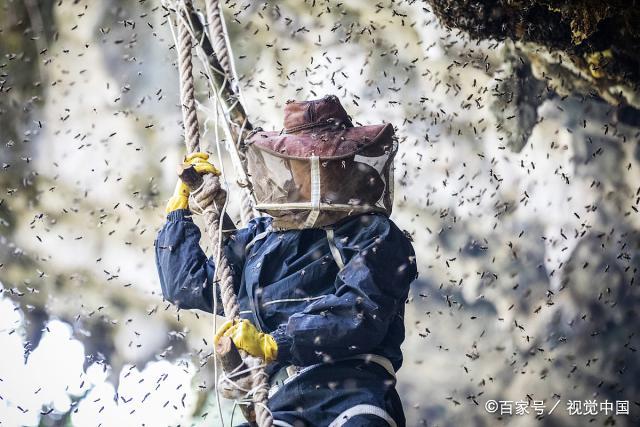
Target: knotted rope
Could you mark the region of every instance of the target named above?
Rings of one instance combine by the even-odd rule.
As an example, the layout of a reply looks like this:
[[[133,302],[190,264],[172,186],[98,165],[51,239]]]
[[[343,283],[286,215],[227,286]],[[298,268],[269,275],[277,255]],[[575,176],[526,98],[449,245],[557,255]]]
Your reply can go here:
[[[219,177],[209,174],[204,174],[202,185],[192,192],[192,198],[201,209],[205,224],[205,228],[213,249],[217,255],[216,278],[219,282],[224,314],[227,319],[238,319],[240,310],[237,298],[234,291],[232,270],[222,250],[220,219],[226,197],[221,186]],[[189,19],[186,8],[177,8],[178,18],[176,20],[177,34],[178,63],[180,82],[181,102],[185,134],[185,141],[188,154],[200,152],[200,135],[196,107],[193,73],[192,54],[193,43],[192,36],[187,25]],[[253,371],[252,382],[253,387],[251,391],[255,408],[256,420],[259,427],[271,427],[273,423],[273,418],[266,404],[268,399],[268,377],[264,369],[264,361],[252,359],[246,361]],[[218,1],[207,0],[207,8],[210,15],[214,7],[218,14],[218,26],[212,28],[217,28],[222,31],[220,11]],[[222,51],[228,67],[230,63],[226,47]],[[248,209],[243,202],[243,210],[252,209],[250,205]],[[220,50],[219,43],[215,43]]]

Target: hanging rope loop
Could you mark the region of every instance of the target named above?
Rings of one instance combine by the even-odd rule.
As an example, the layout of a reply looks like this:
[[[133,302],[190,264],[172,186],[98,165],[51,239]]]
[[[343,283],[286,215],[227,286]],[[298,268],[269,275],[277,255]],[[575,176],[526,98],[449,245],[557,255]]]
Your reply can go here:
[[[226,207],[226,191],[221,187],[220,177],[210,174],[201,177],[193,168],[186,168],[183,172],[192,174],[188,181],[181,176],[192,190],[191,200],[204,218],[206,233],[216,256],[216,269],[214,281],[219,283],[224,314],[227,319],[239,319],[240,308],[234,291],[232,271],[222,249],[222,231],[220,218],[224,215]],[[199,124],[197,114],[194,82],[192,49],[195,41],[198,47],[202,49],[205,33],[199,41],[191,24],[192,5],[190,0],[182,0],[179,4],[175,4],[177,34],[176,41],[180,82],[180,95],[186,147],[189,154],[201,151]],[[247,380],[240,384],[233,381],[233,375],[223,376],[227,384],[237,384],[236,395],[251,398],[256,421],[259,427],[272,427],[273,418],[267,406],[268,396],[268,377],[264,369],[264,360],[248,356],[244,360],[244,364],[251,374],[250,388],[247,387]],[[224,100],[220,93],[227,88],[228,76],[235,76],[235,72],[229,52],[226,31],[219,2],[214,0],[206,0],[206,7],[209,20],[210,40],[214,55],[218,62],[217,71],[225,74],[221,86],[215,90],[216,102],[222,105]],[[239,143],[247,130],[252,129],[236,94],[233,104],[226,109],[224,116],[229,150],[236,169],[240,168],[242,182],[248,183],[244,169],[244,160],[237,149],[236,138]],[[255,215],[248,187],[244,188],[241,209],[243,221],[247,221]],[[203,61],[210,84],[220,81],[212,70],[210,62]],[[244,407],[243,412],[248,419],[252,413],[251,408]],[[233,128],[230,123],[230,117],[236,117]]]

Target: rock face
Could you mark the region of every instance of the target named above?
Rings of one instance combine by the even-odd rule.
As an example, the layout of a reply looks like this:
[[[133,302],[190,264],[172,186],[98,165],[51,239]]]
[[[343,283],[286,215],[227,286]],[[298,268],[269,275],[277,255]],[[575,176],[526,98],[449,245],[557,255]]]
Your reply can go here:
[[[554,96],[553,92],[549,90],[544,80],[537,79],[532,73],[532,65],[528,60],[524,60],[522,51],[508,44],[503,49],[502,56],[504,61],[503,72],[499,77],[495,77],[491,85],[494,92],[491,107],[497,123],[497,130],[506,138],[507,144],[511,150],[519,152],[526,144],[535,126],[538,122],[538,107],[547,99]]]
[[[540,61],[561,66],[580,80],[584,80],[592,91],[613,104],[627,103],[640,108],[637,92],[640,82],[640,59],[637,54],[640,47],[640,9],[636,1],[592,1],[584,0],[568,2],[560,0],[428,0],[430,5],[442,24],[449,28],[464,30],[477,39],[511,40],[521,42],[528,46],[530,53]],[[541,47],[548,52],[555,52],[556,56],[541,55],[535,52]],[[572,90],[580,86],[565,79],[566,89]],[[558,81],[559,86],[565,85]]]

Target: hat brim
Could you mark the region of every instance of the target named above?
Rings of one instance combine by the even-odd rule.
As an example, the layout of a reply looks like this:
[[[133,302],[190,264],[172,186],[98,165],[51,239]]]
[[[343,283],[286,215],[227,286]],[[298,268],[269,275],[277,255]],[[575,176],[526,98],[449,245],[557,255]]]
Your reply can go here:
[[[248,138],[247,143],[278,157],[294,159],[307,159],[312,156],[316,156],[322,159],[338,159],[353,156],[359,152],[382,142],[388,141],[391,145],[394,131],[392,124],[379,124],[337,129],[310,129],[305,131],[289,134],[278,131],[264,131],[256,132]]]

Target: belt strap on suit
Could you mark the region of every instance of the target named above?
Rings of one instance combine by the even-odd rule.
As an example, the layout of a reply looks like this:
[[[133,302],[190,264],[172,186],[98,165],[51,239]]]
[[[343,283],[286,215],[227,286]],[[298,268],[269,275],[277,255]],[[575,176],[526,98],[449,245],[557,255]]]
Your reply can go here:
[[[304,367],[300,367],[292,365],[286,366],[277,371],[270,379],[270,384],[269,397],[276,393],[283,385],[288,383],[300,375],[311,370],[323,365],[327,365],[327,363],[320,363]],[[391,376],[395,378],[395,371],[391,362],[386,357],[374,354],[360,354],[340,359],[336,362],[354,360],[362,360],[362,361],[375,363],[385,369]]]

